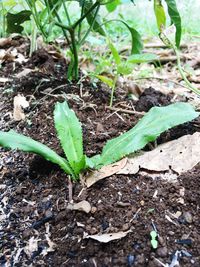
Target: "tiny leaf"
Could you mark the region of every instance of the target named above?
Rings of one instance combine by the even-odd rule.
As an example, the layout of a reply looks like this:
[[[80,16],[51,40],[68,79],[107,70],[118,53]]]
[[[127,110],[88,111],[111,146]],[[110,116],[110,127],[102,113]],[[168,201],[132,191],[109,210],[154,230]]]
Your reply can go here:
[[[112,1],[108,1],[107,5],[106,3],[106,8],[108,11],[109,12],[113,12],[117,7],[120,3],[120,0],[114,0]]]
[[[95,75],[95,77],[96,77],[104,83],[108,85],[108,86],[112,88],[114,84],[114,81],[112,79],[102,75]]]
[[[127,62],[135,64],[144,63],[146,62],[158,60],[158,56],[155,54],[147,53],[143,53],[145,54],[134,54],[128,57]]]
[[[166,25],[166,17],[165,13],[161,0],[154,0],[154,12],[156,17],[157,25],[160,32],[163,26],[165,27]]]
[[[108,40],[108,44],[112,54],[114,60],[117,66],[118,65],[121,63],[121,59],[119,54],[116,48],[110,40]]]

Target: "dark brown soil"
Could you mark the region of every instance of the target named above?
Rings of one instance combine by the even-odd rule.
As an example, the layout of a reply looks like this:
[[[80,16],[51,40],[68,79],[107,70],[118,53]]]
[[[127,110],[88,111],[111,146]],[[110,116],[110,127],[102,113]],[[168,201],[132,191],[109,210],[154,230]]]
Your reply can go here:
[[[166,265],[171,263],[175,253],[179,255],[178,259],[180,266],[193,267],[200,267],[200,219],[199,215],[200,195],[200,169],[198,165],[192,170],[178,177],[178,181],[174,183],[163,181],[159,176],[153,180],[151,176],[131,175],[114,175],[99,182],[88,189],[83,190],[81,183],[73,184],[73,198],[75,202],[86,200],[92,205],[92,211],[88,214],[78,211],[71,211],[66,209],[68,202],[68,178],[59,168],[37,156],[16,151],[6,151],[1,148],[0,165],[0,266],[67,266],[71,267],[86,266],[102,267],[139,266],[162,266],[158,261]],[[63,59],[55,59],[46,52],[39,51],[23,66],[19,66],[18,72],[27,67],[38,70],[26,77],[18,79],[9,73],[13,66],[5,63],[4,69],[4,77],[13,77],[13,82],[1,88],[1,130],[14,129],[48,145],[59,153],[63,154],[55,134],[52,115],[55,102],[66,97],[82,123],[85,153],[89,156],[99,153],[106,141],[133,127],[141,116],[122,113],[118,114],[106,108],[109,101],[109,91],[101,86],[97,87],[93,86],[86,80],[78,85],[65,81],[66,64]],[[127,99],[126,93],[119,89],[116,92],[115,105],[119,107],[121,102],[127,105],[131,102],[140,111],[146,111],[152,106],[169,104],[172,96],[166,96],[152,88],[145,91],[137,103]],[[30,109],[26,111],[26,120],[22,122],[14,122],[11,117],[13,96],[18,93],[22,93],[32,99]],[[175,128],[159,137],[159,144],[199,130],[199,118],[195,123],[191,122]],[[85,234],[110,233],[131,230],[125,238],[105,244],[89,239],[84,239]],[[158,232],[158,249],[152,249],[150,241],[150,233],[155,226]],[[36,248],[29,255],[27,248],[33,240],[38,240]],[[47,235],[49,226],[50,240],[55,243],[54,251],[48,250],[50,244]],[[176,219],[170,215],[178,212],[180,216]],[[157,189],[157,197],[153,196]],[[184,197],[181,193],[185,189]],[[183,197],[184,203],[179,200]]]

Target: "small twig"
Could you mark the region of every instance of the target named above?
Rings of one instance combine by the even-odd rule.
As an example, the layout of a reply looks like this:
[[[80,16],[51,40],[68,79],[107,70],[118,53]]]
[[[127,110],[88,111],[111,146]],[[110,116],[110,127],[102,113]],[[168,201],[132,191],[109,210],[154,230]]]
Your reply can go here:
[[[124,109],[112,107],[106,106],[105,108],[110,110],[113,111],[123,113],[135,115],[139,115],[142,116],[146,113],[145,112],[141,112],[135,111]]]
[[[68,192],[69,202],[70,204],[73,200],[73,186],[70,176],[68,179]]]

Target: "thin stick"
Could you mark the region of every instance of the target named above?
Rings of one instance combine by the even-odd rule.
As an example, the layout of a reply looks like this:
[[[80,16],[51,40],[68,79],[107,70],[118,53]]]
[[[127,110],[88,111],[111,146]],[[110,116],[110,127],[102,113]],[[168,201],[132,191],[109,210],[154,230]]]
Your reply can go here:
[[[106,109],[108,109],[112,111],[124,113],[128,114],[137,115],[143,116],[145,113],[145,112],[132,111],[130,110],[118,108],[106,106]]]
[[[73,200],[73,186],[70,176],[68,179],[68,192],[69,202],[70,204]]]

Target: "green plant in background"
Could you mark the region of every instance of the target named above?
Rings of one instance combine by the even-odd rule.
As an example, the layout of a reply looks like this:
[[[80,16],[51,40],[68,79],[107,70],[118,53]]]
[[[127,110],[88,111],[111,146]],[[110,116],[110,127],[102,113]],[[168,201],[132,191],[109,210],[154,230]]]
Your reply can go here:
[[[169,15],[171,19],[171,21],[175,28],[175,40],[173,40],[174,38],[174,33],[173,28],[172,26],[170,30],[168,29],[170,28],[166,29],[166,17],[164,9],[161,0],[154,0],[154,10],[157,22],[158,29],[160,33],[159,35],[164,44],[170,48],[172,48],[177,58],[177,66],[182,78],[183,79],[190,90],[199,95],[200,95],[200,90],[199,90],[190,83],[186,76],[181,64],[179,49],[180,44],[182,27],[181,26],[181,18],[178,11],[175,0],[165,0],[167,4],[168,10]],[[172,39],[171,37],[172,34]]]
[[[158,245],[158,243],[157,239],[158,235],[156,231],[154,230],[150,232],[151,240],[151,244],[153,248],[153,249],[157,249]]]
[[[75,114],[74,111],[69,108],[67,102],[66,102],[56,104],[54,111],[54,122],[57,134],[65,154],[66,158],[61,157],[54,151],[47,146],[30,138],[12,131],[6,132],[0,131],[0,146],[12,149],[18,149],[27,152],[31,152],[37,154],[54,163],[59,165],[65,172],[71,176],[73,180],[77,180],[81,172],[88,168],[97,169],[117,161],[124,157],[141,149],[148,143],[154,141],[160,134],[168,129],[196,118],[200,114],[195,111],[191,105],[186,103],[177,103],[164,107],[154,107],[129,131],[107,142],[101,154],[90,158],[85,155],[83,151],[83,145],[81,124]]]
[[[112,107],[114,94],[116,88],[116,84],[121,74],[122,76],[131,74],[133,70],[133,66],[136,64],[152,61],[156,60],[157,56],[154,54],[147,53],[143,54],[133,54],[124,60],[122,59],[113,43],[109,40],[108,41],[108,45],[112,54],[110,72],[112,78],[108,77],[105,75],[100,75],[90,74],[92,75],[99,79],[104,83],[108,85],[111,88],[110,107]]]
[[[101,24],[99,13],[100,7],[103,3],[102,1],[98,0],[93,3],[93,0],[82,1],[78,1],[80,9],[76,12],[80,14],[79,18],[74,20],[70,15],[69,8],[69,4],[75,1],[55,0],[47,0],[41,1],[30,0],[26,0],[27,3],[31,11],[36,24],[39,30],[45,39],[46,41],[48,38],[48,32],[46,32],[46,24],[50,25],[49,30],[56,26],[61,28],[63,35],[67,42],[70,49],[70,55],[71,59],[67,75],[68,79],[78,79],[79,75],[78,70],[78,62],[79,64],[78,53],[80,48],[91,31],[95,31],[104,36],[106,35],[104,30]],[[82,31],[82,25],[84,20],[87,20],[88,24],[87,30]],[[38,2],[43,7],[41,12],[41,8],[38,8]],[[61,15],[62,11],[64,14],[64,20]]]

